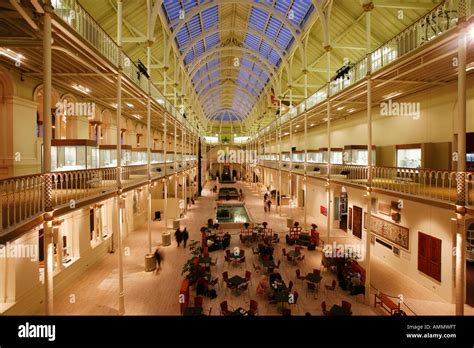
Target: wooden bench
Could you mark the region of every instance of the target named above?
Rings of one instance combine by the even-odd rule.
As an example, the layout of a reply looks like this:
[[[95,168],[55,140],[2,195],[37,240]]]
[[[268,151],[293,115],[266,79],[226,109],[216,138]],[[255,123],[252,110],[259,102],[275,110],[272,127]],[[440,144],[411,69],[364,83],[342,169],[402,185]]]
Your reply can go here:
[[[389,297],[383,294],[376,294],[375,296],[375,300],[374,307],[377,307],[377,304],[380,304],[383,309],[390,313],[390,315],[394,315],[400,311],[400,309],[399,305],[395,304]]]

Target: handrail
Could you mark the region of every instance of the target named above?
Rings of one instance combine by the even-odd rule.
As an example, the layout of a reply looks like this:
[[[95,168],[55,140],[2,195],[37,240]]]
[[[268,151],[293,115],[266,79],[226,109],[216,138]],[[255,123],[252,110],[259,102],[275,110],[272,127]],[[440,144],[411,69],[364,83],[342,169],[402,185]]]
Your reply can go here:
[[[458,20],[457,6],[458,0],[445,0],[415,22],[371,52],[372,62],[372,72],[377,71],[410,52],[422,46],[434,38],[450,29],[452,24]],[[328,99],[327,93],[328,87],[327,83],[309,97],[293,108],[287,113],[281,116],[256,133],[252,139],[262,136],[265,129],[272,127],[280,120],[281,124],[322,103]],[[330,92],[330,97],[351,86],[365,77],[367,58],[368,57],[364,56],[352,66],[347,75],[349,76],[348,81],[343,78],[329,82]],[[441,14],[447,14],[448,12],[455,15],[450,18],[442,18]],[[425,27],[425,33],[421,32],[423,27]],[[433,34],[431,37],[427,34]],[[433,33],[429,32],[430,28]]]
[[[41,215],[44,211],[44,192],[46,183],[51,183],[51,196],[53,209],[57,209],[68,205],[74,208],[71,204],[75,205],[79,202],[113,192],[117,190],[117,167],[104,168],[36,174],[28,176],[22,176],[0,179],[0,229],[3,233]],[[120,168],[122,186],[126,188],[148,182],[148,165],[133,165]],[[161,163],[151,165],[152,171],[152,181],[165,176],[164,166],[169,164]],[[167,176],[179,172],[184,172],[194,167],[184,166],[167,172]],[[196,161],[186,161],[190,164],[196,165]]]
[[[435,200],[447,202],[453,205],[457,200],[457,171],[433,169],[372,166],[371,168],[373,188]],[[369,167],[364,165],[334,164],[327,165],[327,163],[319,164],[314,163],[309,165],[309,167],[318,167],[320,171],[314,172],[310,170],[306,173],[311,178],[313,173],[319,177],[328,176],[328,169],[333,180],[339,182],[365,187],[367,184]],[[465,198],[466,206],[470,207],[474,206],[474,172],[465,172],[465,188],[466,194]],[[278,164],[278,161],[273,160],[261,160],[259,164],[273,168],[272,163]],[[305,162],[298,162],[299,165]],[[289,167],[285,170],[291,170]]]

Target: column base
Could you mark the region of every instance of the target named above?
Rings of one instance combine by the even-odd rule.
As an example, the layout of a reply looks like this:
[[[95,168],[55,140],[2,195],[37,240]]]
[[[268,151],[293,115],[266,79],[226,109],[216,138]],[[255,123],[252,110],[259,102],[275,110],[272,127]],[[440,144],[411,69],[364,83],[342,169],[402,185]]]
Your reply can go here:
[[[147,272],[151,272],[155,270],[156,268],[156,260],[154,254],[146,254],[145,257],[145,271]]]

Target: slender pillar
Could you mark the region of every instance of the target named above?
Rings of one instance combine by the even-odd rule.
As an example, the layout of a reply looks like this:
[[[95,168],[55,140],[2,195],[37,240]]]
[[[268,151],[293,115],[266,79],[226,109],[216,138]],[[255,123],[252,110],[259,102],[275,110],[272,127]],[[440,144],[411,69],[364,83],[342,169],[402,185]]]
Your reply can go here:
[[[152,24],[152,4],[151,0],[147,0],[147,36],[148,40],[147,45],[147,71],[149,76],[148,80],[147,89],[148,94],[147,99],[147,170],[148,185],[147,190],[147,222],[148,244],[148,255],[152,255],[152,233],[151,229],[152,213],[152,199],[151,156],[152,139],[151,130],[151,84],[152,68],[151,70],[152,58],[153,31]]]
[[[331,47],[328,43],[328,45],[324,47],[327,53],[327,79],[328,83],[327,92],[327,148],[327,175],[326,192],[327,198],[326,205],[326,209],[327,217],[326,215],[327,235],[327,243],[330,243],[331,227],[332,229],[331,218],[331,179],[331,110],[330,93],[331,71]]]
[[[371,50],[371,11],[374,7],[373,2],[369,1],[363,4],[363,8],[365,12],[366,22],[366,43],[367,65],[367,127],[368,143],[367,147],[368,153],[366,198],[367,197],[366,233],[365,248],[365,269],[366,273],[365,282],[365,303],[370,306],[371,302],[371,239],[372,191],[372,86],[371,73],[372,69]]]
[[[461,29],[458,36],[458,98],[457,129],[457,144],[458,158],[456,178],[457,184],[456,219],[456,258],[455,277],[456,281],[455,285],[456,315],[460,316],[464,316],[464,307],[466,300],[466,222],[465,216],[467,211],[465,206],[466,202],[466,98],[466,66],[467,44],[467,23],[465,20],[468,13],[466,13],[467,5],[465,1],[460,1],[459,6],[460,21],[458,22]]]
[[[51,16],[53,9],[48,1],[44,6],[45,11],[43,15],[43,79],[43,125],[44,129],[43,138],[43,173],[49,173],[51,170],[51,150],[52,128],[51,103],[52,83],[52,58],[51,45],[52,41],[51,20]],[[45,315],[54,315],[53,296],[54,251],[53,238],[53,218],[52,195],[52,177],[48,174],[45,175],[44,196],[45,208],[43,228],[44,234],[44,293]]]
[[[121,151],[121,104],[122,82],[122,36],[123,4],[122,0],[117,0],[117,32],[118,62],[117,89],[117,111],[116,116],[117,130],[116,134],[117,138],[117,187],[116,208],[118,213],[117,216],[119,220],[117,223],[118,234],[117,235],[118,244],[119,290],[119,307],[118,311],[119,315],[125,314],[124,290],[123,277],[123,252],[124,254],[122,237],[123,233],[122,221],[123,209],[124,204],[122,196],[122,189],[121,174],[122,170],[121,165],[122,160]]]
[[[167,216],[168,206],[168,188],[167,165],[168,167],[167,158],[168,141],[167,126],[167,117],[165,112],[164,117],[164,159],[165,163],[164,170],[164,179],[163,183],[164,195],[164,212],[163,216],[164,222],[164,230],[163,234],[166,235],[168,232]]]

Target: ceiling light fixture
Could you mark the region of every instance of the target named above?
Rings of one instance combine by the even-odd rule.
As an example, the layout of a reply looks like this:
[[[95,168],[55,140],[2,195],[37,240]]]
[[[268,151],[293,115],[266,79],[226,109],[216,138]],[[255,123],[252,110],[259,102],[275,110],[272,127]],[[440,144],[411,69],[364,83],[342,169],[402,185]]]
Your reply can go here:
[[[88,94],[90,91],[90,89],[81,85],[76,84],[75,83],[72,87],[77,90],[83,93]]]
[[[340,111],[344,109],[346,107],[342,106],[340,107],[339,108],[338,106],[337,111]]]
[[[142,116],[137,114],[133,114],[135,115],[131,115],[135,118],[138,119],[142,119]]]
[[[25,57],[23,55],[15,52],[10,49],[0,47],[0,56],[2,56],[2,55],[15,61],[17,66],[18,65],[21,64],[21,60]]]
[[[126,105],[130,108],[134,108],[134,105],[130,103],[126,103]]]

